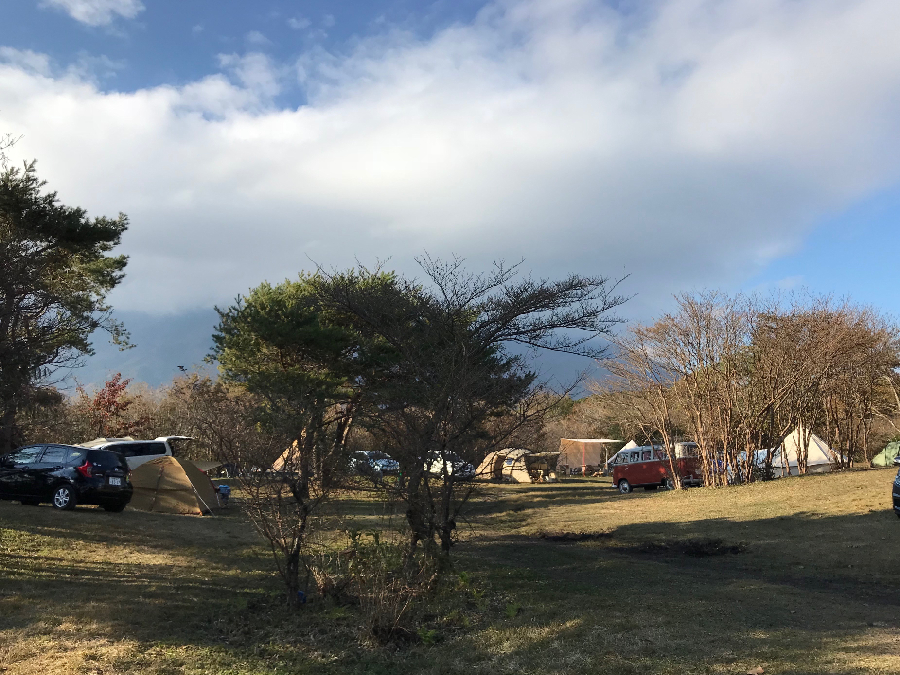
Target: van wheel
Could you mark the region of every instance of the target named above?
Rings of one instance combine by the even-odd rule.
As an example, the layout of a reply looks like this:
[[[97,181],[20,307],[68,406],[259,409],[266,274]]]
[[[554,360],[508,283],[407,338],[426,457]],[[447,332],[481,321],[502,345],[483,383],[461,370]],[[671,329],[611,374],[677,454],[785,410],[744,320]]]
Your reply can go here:
[[[71,487],[66,485],[64,485],[57,488],[52,495],[51,502],[53,507],[60,510],[71,510],[75,508],[76,502],[75,494]]]
[[[670,490],[674,490],[676,486],[673,480],[669,478],[668,478],[663,481],[663,487],[666,489]]]
[[[629,482],[625,479],[621,479],[618,484],[618,488],[621,494],[627,494],[632,492],[632,487]]]

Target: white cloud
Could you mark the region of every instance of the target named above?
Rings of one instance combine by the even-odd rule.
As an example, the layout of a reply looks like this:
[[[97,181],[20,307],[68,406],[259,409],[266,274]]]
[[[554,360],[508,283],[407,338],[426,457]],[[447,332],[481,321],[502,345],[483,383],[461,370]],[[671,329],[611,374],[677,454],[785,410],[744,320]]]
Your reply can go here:
[[[257,52],[251,52],[242,56],[235,54],[219,54],[218,59],[220,66],[228,70],[241,85],[246,92],[252,93],[258,102],[264,102],[279,94],[281,90],[281,80],[286,69],[276,67],[267,55]]]
[[[624,291],[641,292],[630,313],[692,285],[740,281],[794,246],[821,217],[900,180],[900,137],[895,132],[900,106],[900,5],[893,0],[667,0],[628,15],[586,0],[508,1],[486,7],[472,24],[454,26],[423,42],[398,30],[363,42],[349,55],[308,52],[295,65],[309,98],[301,109],[277,109],[271,101],[286,85],[284,66],[259,53],[219,57],[231,80],[219,74],[182,87],[154,87],[130,93],[105,93],[73,74],[50,75],[20,59],[0,68],[0,130],[26,135],[15,152],[39,158],[39,171],[67,203],[85,206],[94,214],[124,211],[133,219],[123,250],[131,256],[127,280],[112,299],[121,309],[166,311],[222,303],[264,279],[281,280],[316,261],[337,267],[388,257],[402,269],[416,253],[461,254],[478,266],[498,257],[526,260],[539,274],[632,272]]]
[[[102,26],[109,25],[117,17],[132,19],[146,9],[140,0],[41,0],[41,6],[53,7],[64,11],[77,21],[92,26]]]
[[[9,47],[0,47],[0,62],[11,65],[25,72],[46,76],[49,76],[53,70],[52,61],[49,56],[29,50],[21,50]]]
[[[302,30],[310,27],[312,22],[308,19],[303,17],[291,17],[286,21],[289,27],[295,30]]]
[[[245,37],[247,44],[257,47],[266,46],[273,44],[261,31],[254,30],[247,33]]]

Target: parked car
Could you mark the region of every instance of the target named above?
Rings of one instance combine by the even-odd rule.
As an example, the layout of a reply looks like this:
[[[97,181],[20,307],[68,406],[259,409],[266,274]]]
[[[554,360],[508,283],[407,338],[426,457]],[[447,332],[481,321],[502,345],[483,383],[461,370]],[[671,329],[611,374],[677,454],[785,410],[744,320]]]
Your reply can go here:
[[[613,483],[622,494],[629,494],[635,486],[647,489],[655,489],[659,487],[674,487],[668,452],[660,446],[642,446],[621,451],[610,461],[613,475]],[[695,444],[680,443],[675,445],[675,465],[677,474],[683,485],[690,486],[702,485],[702,476],[695,453]]]
[[[898,467],[898,472],[894,480],[892,491],[893,509],[896,515],[900,518],[900,469]],[[894,459],[894,464],[899,467],[900,467],[900,455]]]
[[[81,444],[80,446],[117,452],[125,458],[130,469],[134,469],[146,462],[162,456],[173,456],[173,443],[177,441],[189,441],[194,439],[184,436],[165,436],[150,440],[137,440],[130,438],[100,438]]]
[[[445,472],[456,481],[462,481],[473,480],[476,475],[476,468],[471,464],[465,461],[454,453],[450,452],[441,453],[431,452],[428,456],[425,463],[425,469],[431,474],[437,476],[443,476]]]
[[[358,451],[351,454],[350,461],[350,470],[358,474],[372,478],[379,479],[386,475],[397,475],[400,471],[399,463],[384,452],[376,451]]]
[[[125,459],[116,452],[74,446],[42,444],[24,447],[0,458],[0,499],[15,500],[27,505],[35,505],[47,501],[56,509],[71,510],[78,504],[101,505],[106,511],[121,512],[131,500],[133,489],[128,476],[129,470]]]

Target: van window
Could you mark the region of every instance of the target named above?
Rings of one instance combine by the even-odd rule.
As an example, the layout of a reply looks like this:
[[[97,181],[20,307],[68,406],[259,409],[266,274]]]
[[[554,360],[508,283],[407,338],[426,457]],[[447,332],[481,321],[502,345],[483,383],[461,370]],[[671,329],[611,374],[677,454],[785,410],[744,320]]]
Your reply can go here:
[[[652,456],[652,452],[651,450],[647,450],[642,452],[642,461],[650,461],[653,459]]]
[[[640,461],[640,452],[638,451],[634,451],[630,453],[630,457],[629,461],[633,463],[636,462]]]
[[[138,443],[124,443],[107,446],[103,449],[119,453],[125,457],[166,455],[166,445],[162,442],[140,442]]]
[[[167,449],[165,443],[161,442],[147,442],[145,443],[136,444],[136,448],[133,455],[137,456],[165,455]]]

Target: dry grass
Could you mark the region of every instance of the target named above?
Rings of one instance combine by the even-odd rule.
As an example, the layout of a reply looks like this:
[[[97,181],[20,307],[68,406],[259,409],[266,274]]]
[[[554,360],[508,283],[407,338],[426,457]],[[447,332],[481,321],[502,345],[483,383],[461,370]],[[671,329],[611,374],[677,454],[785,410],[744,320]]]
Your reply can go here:
[[[90,508],[67,514],[0,501],[0,671],[5,675],[32,673],[373,673],[745,673],[761,665],[767,673],[900,673],[900,522],[889,510],[891,470],[792,479],[721,490],[639,492],[622,498],[602,480],[518,487],[486,486],[457,552],[457,564],[472,577],[459,580],[457,607],[442,606],[430,620],[424,642],[391,654],[359,640],[359,609],[313,604],[290,616],[271,599],[280,590],[269,569],[267,554],[236,511],[214,518],[165,516],[131,511],[116,515]],[[357,498],[344,504],[357,523],[376,526],[385,508],[376,502]],[[576,543],[539,538],[541,532],[608,533]]]

